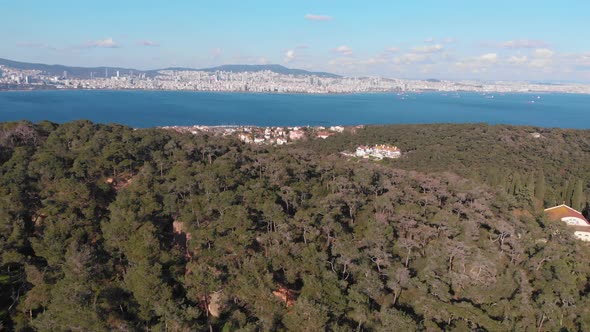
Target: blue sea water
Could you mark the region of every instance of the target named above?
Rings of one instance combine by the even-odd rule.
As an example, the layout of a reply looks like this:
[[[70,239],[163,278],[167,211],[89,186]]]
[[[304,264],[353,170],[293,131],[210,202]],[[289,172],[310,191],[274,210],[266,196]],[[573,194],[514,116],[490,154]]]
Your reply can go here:
[[[431,123],[476,123],[530,125],[543,127],[590,128],[590,95],[566,94],[490,94],[486,95],[475,93],[412,93],[401,95],[391,93],[330,95],[219,93],[156,91],[99,91],[74,90],[70,91],[22,91],[0,93],[0,121],[14,121],[25,119],[35,122],[48,120],[61,123],[81,119],[102,123],[119,123],[139,128],[172,125],[247,125],[270,126],[305,125],[319,126],[334,125]]]

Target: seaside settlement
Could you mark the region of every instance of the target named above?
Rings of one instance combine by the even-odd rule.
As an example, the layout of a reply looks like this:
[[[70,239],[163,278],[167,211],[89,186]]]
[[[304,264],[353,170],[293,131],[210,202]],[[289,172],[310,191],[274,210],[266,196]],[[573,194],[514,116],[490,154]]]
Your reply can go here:
[[[590,94],[590,85],[579,83],[544,84],[540,83],[496,81],[498,82],[484,82],[469,80],[456,81],[432,79],[426,80],[415,80],[373,77],[330,77],[314,75],[313,73],[297,75],[276,73],[270,70],[251,72],[182,70],[161,70],[146,72],[122,72],[118,70],[109,72],[108,68],[95,68],[97,72],[90,72],[90,77],[80,77],[66,71],[57,75],[34,69],[19,69],[0,64],[0,90],[71,89],[142,90],[193,91],[220,92],[294,93],[325,94],[385,92],[399,93],[436,91],[445,92],[510,93],[543,92],[576,93]]]
[[[195,134],[207,134],[219,136],[234,136],[243,142],[250,144],[273,145],[283,145],[304,139],[313,138],[325,139],[338,133],[342,133],[346,131],[354,133],[358,129],[365,127],[363,126],[346,127],[340,126],[332,126],[327,128],[322,126],[313,127],[307,126],[268,127],[248,126],[208,126],[197,125],[193,126],[170,126],[160,127],[163,129]]]
[[[269,127],[245,126],[204,126],[197,125],[193,126],[172,126],[160,127],[163,129],[195,134],[207,134],[221,136],[233,136],[237,138],[241,141],[248,144],[273,145],[278,146],[288,144],[305,139],[325,139],[336,134],[345,132],[354,133],[359,129],[365,128],[362,126],[332,126],[328,127],[318,126],[313,127],[307,126]],[[401,149],[396,146],[385,144],[377,144],[372,146],[362,145],[357,147],[355,152],[342,151],[341,154],[348,157],[376,160],[401,158],[402,154]]]

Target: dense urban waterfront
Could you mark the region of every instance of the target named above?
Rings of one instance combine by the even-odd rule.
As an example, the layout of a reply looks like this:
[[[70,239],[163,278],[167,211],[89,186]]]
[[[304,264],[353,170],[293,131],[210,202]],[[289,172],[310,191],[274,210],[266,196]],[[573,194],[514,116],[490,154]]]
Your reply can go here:
[[[508,94],[444,93],[440,92],[396,94],[392,93],[325,95],[187,92],[167,91],[97,91],[77,90],[73,91],[16,91],[0,93],[0,121],[15,121],[23,119],[35,122],[45,120],[64,122],[80,119],[103,123],[119,123],[135,127],[207,125],[303,126],[323,126],[369,124],[422,123],[477,123],[531,125],[543,127],[590,128],[590,95],[568,94]]]

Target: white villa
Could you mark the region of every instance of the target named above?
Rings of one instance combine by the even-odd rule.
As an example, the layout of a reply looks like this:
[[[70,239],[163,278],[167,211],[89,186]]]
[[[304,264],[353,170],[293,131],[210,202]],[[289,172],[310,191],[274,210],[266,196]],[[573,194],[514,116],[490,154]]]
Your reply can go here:
[[[382,144],[380,145],[376,145],[372,147],[366,146],[361,146],[357,147],[355,155],[362,158],[374,158],[380,160],[384,158],[389,158],[393,159],[401,157],[401,151],[398,147],[389,145]]]

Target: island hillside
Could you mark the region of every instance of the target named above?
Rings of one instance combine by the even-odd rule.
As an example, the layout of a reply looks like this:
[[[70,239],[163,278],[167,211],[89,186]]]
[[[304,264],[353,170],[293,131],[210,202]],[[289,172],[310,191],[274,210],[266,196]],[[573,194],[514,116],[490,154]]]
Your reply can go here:
[[[247,144],[234,137],[184,133],[161,129],[141,129],[79,121],[64,124],[19,122],[0,124],[0,330],[29,331],[407,331],[471,330],[476,331],[590,331],[590,246],[574,238],[563,223],[548,220],[542,209],[564,202],[586,214],[590,175],[590,131],[471,124],[446,125],[369,126],[350,132],[278,146]],[[401,148],[401,159],[374,161],[345,156],[339,152],[373,144],[390,144]]]

